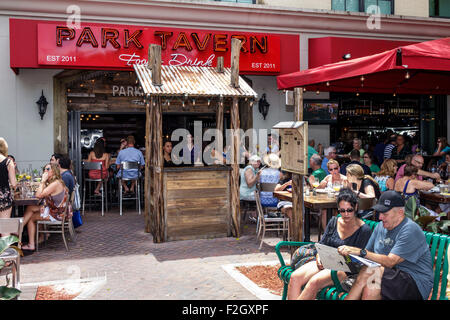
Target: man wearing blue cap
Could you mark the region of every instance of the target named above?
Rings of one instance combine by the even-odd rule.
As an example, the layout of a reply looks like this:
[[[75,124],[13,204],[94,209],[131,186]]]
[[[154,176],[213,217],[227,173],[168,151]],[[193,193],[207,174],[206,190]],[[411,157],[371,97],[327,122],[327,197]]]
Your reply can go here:
[[[391,190],[383,193],[378,202],[373,208],[379,215],[380,222],[373,232],[365,249],[361,249],[347,246],[342,246],[338,248],[339,253],[345,256],[351,254],[360,256],[379,263],[380,267],[371,268],[363,267],[360,272],[346,299],[351,300],[428,300],[433,284],[433,274],[430,250],[426,242],[425,236],[421,228],[414,222],[405,216],[404,209],[405,201],[400,193]]]

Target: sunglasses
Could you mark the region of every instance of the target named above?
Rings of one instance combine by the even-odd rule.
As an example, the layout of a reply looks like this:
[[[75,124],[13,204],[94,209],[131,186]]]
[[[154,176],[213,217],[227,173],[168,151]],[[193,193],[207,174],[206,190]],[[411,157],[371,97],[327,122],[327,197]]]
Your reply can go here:
[[[49,167],[44,169],[46,171],[50,171],[52,169]]]
[[[330,168],[329,171],[339,170],[339,168],[337,167],[333,168]]]
[[[353,208],[349,208],[347,209],[339,209],[337,210],[341,213],[347,212],[348,213],[354,212],[355,209]]]

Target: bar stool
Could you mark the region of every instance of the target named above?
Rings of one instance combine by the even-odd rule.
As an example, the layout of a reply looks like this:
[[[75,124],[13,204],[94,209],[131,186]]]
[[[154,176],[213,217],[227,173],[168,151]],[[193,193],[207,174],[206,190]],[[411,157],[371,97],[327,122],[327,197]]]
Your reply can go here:
[[[82,214],[84,215],[85,211],[86,193],[86,183],[88,183],[89,189],[92,192],[92,183],[97,184],[95,183],[102,182],[101,193],[101,198],[102,216],[104,216],[105,206],[107,212],[107,181],[106,177],[103,177],[102,162],[82,162],[83,182],[83,203]],[[101,175],[101,179],[91,179],[88,174],[89,170],[100,170]],[[89,206],[93,203],[98,202],[93,199],[92,193],[90,191],[89,198]]]
[[[120,215],[122,215],[122,204],[123,200],[136,200],[136,206],[138,210],[139,215],[141,214],[140,189],[140,164],[137,162],[122,162],[120,165],[118,178],[119,190],[119,199],[120,211]],[[136,190],[135,191],[136,196],[131,198],[123,198],[122,185],[122,181],[136,181],[135,186]],[[136,168],[137,172],[137,178],[123,178],[123,170],[131,170]]]

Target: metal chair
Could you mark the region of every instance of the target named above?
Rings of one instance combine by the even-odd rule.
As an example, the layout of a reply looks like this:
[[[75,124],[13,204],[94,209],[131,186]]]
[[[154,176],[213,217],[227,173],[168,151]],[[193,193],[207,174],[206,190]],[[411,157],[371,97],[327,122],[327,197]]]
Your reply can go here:
[[[6,264],[11,263],[0,270],[0,276],[12,274],[12,284],[15,289],[20,289],[20,254],[13,248],[8,248],[0,255],[0,259],[2,259]],[[20,249],[21,245],[23,226],[23,218],[0,218],[0,234],[17,234],[19,239],[18,246]]]
[[[119,196],[120,214],[122,217],[122,207],[123,207],[122,203],[124,199],[123,196],[122,181],[136,181],[136,188],[135,192],[136,196],[131,198],[129,197],[125,198],[125,200],[136,200],[136,206],[138,210],[139,215],[141,214],[140,187],[141,174],[140,173],[140,164],[137,162],[123,162],[120,164],[118,180],[119,188]],[[136,168],[138,175],[137,173],[137,178],[132,179],[123,177],[124,170],[131,170]]]
[[[261,249],[265,235],[266,231],[270,231],[283,232],[283,238],[285,238],[288,242],[290,238],[289,218],[285,217],[275,218],[270,218],[265,216],[263,210],[260,199],[260,192],[257,188],[255,191],[255,196],[258,216],[257,239],[261,238],[259,249]]]
[[[89,190],[92,191],[92,182],[96,183],[100,182],[102,183],[101,192],[101,200],[102,216],[104,216],[105,207],[107,212],[108,208],[107,189],[107,178],[103,177],[102,162],[82,162],[83,182],[83,206],[82,211],[83,217],[85,212],[86,192],[86,183],[90,184],[89,185]],[[88,173],[91,170],[100,170],[101,175],[101,179],[90,179]],[[93,197],[90,191],[89,198],[89,205],[97,201],[92,201]]]
[[[72,219],[68,217],[70,205],[69,204],[71,200],[68,197],[66,208],[61,220],[62,221],[53,221],[45,220],[37,221],[36,230],[36,238],[35,242],[36,246],[36,252],[38,251],[39,245],[39,233],[57,233],[61,234],[67,252],[69,250],[67,242],[65,235],[66,230],[69,232],[71,240],[74,242],[76,242],[75,232],[73,224]],[[39,227],[42,225],[45,228],[41,231]]]

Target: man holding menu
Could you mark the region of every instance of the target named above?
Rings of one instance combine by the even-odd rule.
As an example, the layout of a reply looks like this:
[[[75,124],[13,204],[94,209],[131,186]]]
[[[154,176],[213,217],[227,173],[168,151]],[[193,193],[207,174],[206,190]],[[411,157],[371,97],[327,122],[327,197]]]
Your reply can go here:
[[[391,190],[382,194],[378,202],[373,209],[378,212],[381,220],[373,232],[365,249],[346,246],[339,247],[338,252],[342,255],[346,256],[350,254],[357,255],[381,264],[381,267],[371,268],[363,267],[360,272],[346,299],[351,300],[427,300],[433,285],[433,274],[430,250],[426,242],[425,235],[419,226],[404,215],[404,200],[400,193]]]

